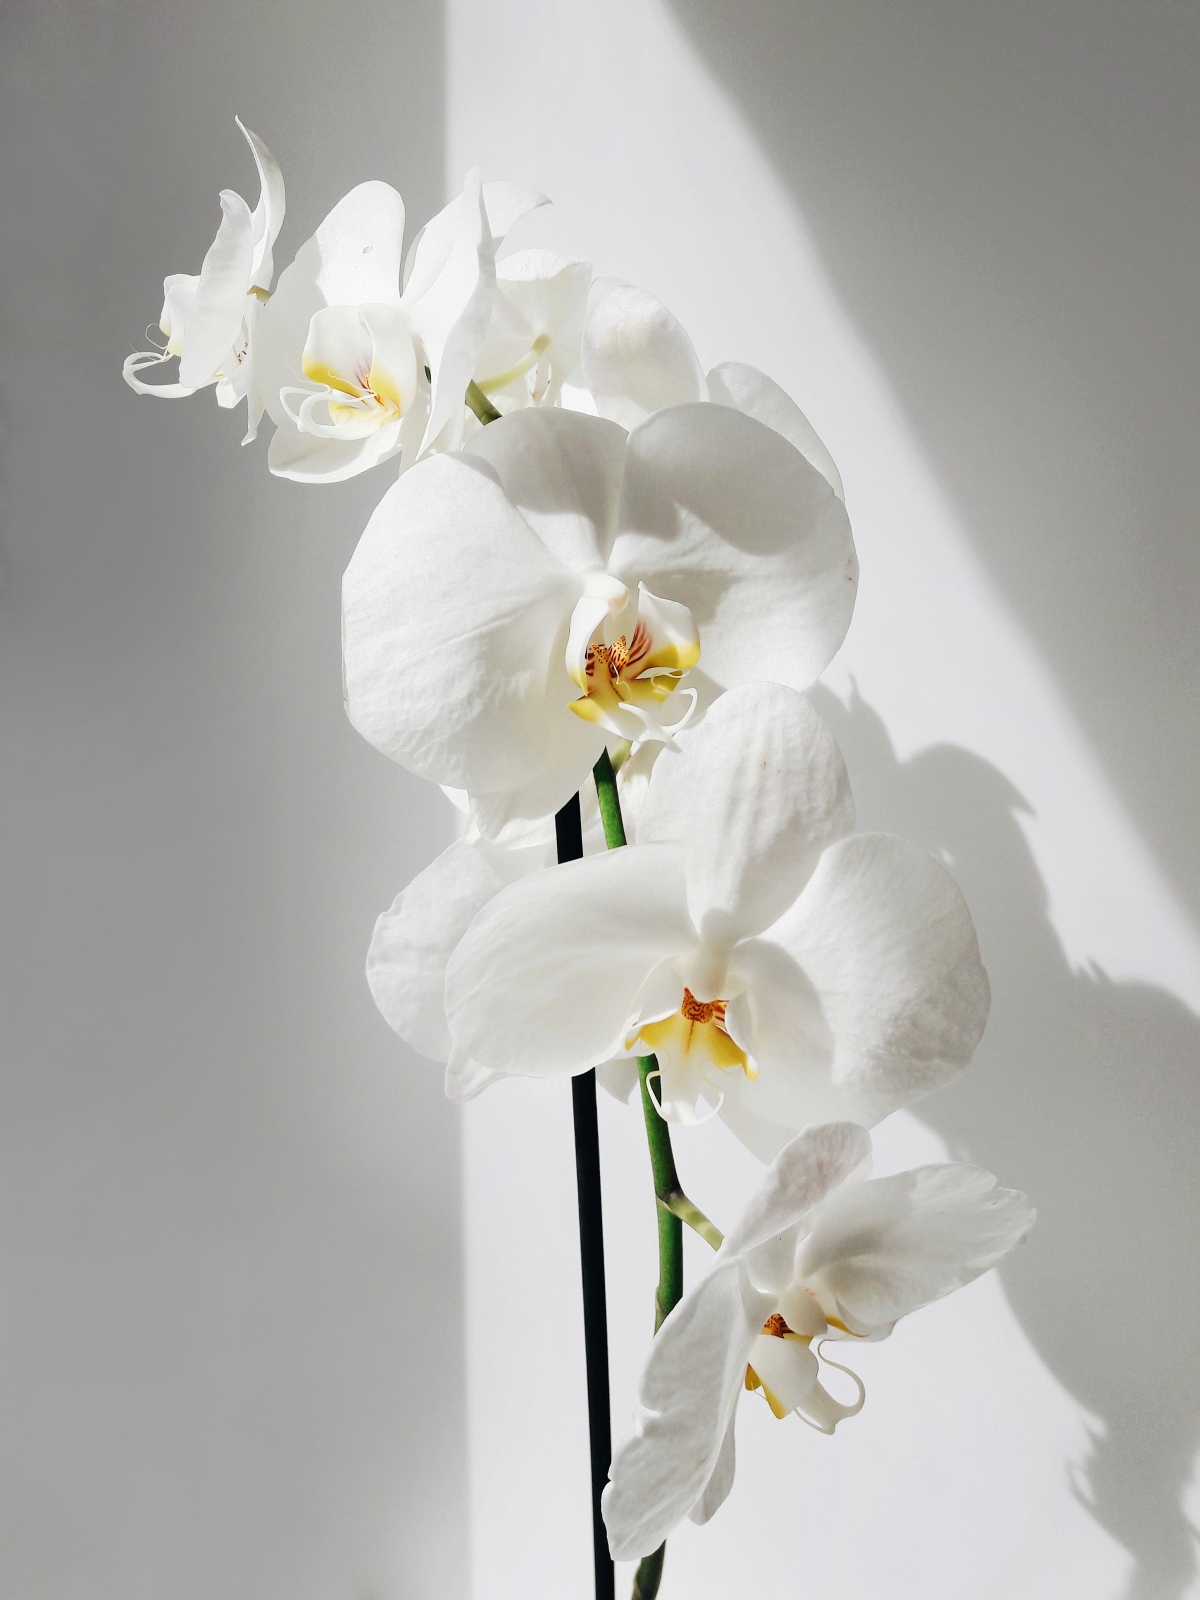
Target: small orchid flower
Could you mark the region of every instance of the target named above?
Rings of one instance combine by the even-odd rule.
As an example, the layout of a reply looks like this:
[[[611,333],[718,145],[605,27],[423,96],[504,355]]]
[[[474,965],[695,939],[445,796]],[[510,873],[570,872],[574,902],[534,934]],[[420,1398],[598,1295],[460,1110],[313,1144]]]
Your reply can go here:
[[[853,809],[844,764],[831,734],[804,696],[780,685],[754,684],[730,690],[655,763],[638,820],[638,842],[601,857],[539,872],[499,892],[474,918],[448,964],[445,1009],[457,1048],[490,1070],[531,1075],[576,1074],[619,1055],[659,1057],[651,1090],[667,1120],[692,1125],[717,1111],[752,1152],[769,1161],[792,1134],[811,1123],[846,1118],[868,1125],[953,1078],[967,1065],[984,1027],[990,996],[969,912],[948,871],[918,847],[890,836],[852,833]]]
[[[862,1179],[858,1172],[871,1154],[868,1134],[849,1122],[811,1127],[789,1143],[773,1163],[703,1279],[679,1302],[655,1337],[641,1381],[634,1436],[617,1450],[602,1505],[614,1560],[638,1559],[655,1550],[685,1515],[702,1524],[721,1506],[732,1485],[735,1464],[734,1419],[741,1393],[759,1390],[780,1419],[795,1411],[824,1434],[861,1409],[866,1394],[859,1379],[857,1401],[845,1405],[829,1395],[820,1378],[824,1341],[882,1340],[900,1318],[968,1284],[1003,1258],[1030,1230],[1036,1215],[1023,1193],[999,1188],[990,1172],[957,1163],[927,1166],[882,1179]]]
[[[228,190],[221,192],[222,222],[198,275],[173,274],[164,281],[164,304],[159,324],[166,343],[164,348],[130,355],[123,364],[124,379],[135,392],[172,398],[186,396],[215,383],[218,403],[227,409],[248,397],[249,413],[245,443],[254,438],[262,410],[253,379],[253,337],[259,310],[269,291],[273,272],[273,247],[283,221],[285,207],[284,186],[279,167],[265,144],[238,119],[237,124],[250,146],[260,179],[260,196],[253,213],[242,196]],[[147,383],[139,373],[178,357],[178,382],[166,384]]]
[[[660,408],[706,400],[741,411],[779,432],[825,477],[840,500],[845,498],[841,478],[831,455],[801,410],[777,383],[750,365],[730,362],[715,367],[705,376],[690,337],[672,313],[648,291],[612,278],[600,278],[592,284],[581,343],[582,376],[600,414],[632,429]]]
[[[479,387],[501,413],[529,405],[557,405],[564,382],[579,365],[581,334],[591,280],[590,264],[539,249],[514,252],[496,263],[497,292],[488,336],[478,361],[475,376]]]
[[[427,460],[392,487],[373,515],[346,572],[343,589],[345,687],[349,718],[370,743],[423,777],[469,791],[481,830],[493,837],[512,819],[550,815],[586,782],[602,750],[670,740],[691,712],[732,684],[766,678],[804,688],[825,668],[843,638],[853,606],[858,569],[845,508],[801,454],[770,429],[725,407],[692,404],[660,412],[628,436],[613,422],[559,409],[520,410],[485,427],[462,454]]]
[[[399,455],[406,466],[429,448],[455,448],[462,435],[465,393],[489,324],[495,296],[495,248],[507,227],[544,197],[511,184],[483,185],[473,170],[461,194],[425,226],[410,249],[400,290],[405,211],[400,195],[388,183],[370,182],[356,187],[337,204],[286,270],[261,318],[258,335],[260,387],[276,428],[267,459],[275,474],[309,482],[337,482]]]

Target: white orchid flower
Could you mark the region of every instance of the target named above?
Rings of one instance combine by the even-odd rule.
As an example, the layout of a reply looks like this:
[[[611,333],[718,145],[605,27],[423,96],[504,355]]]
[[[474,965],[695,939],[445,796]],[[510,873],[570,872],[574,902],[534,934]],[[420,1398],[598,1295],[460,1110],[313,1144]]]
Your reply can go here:
[[[590,264],[543,250],[526,250],[513,253],[497,262],[497,293],[487,340],[479,357],[475,376],[480,388],[501,413],[529,405],[557,405],[564,382],[579,365],[581,336],[592,274]]]
[[[861,1408],[866,1394],[856,1375],[835,1363],[859,1388],[854,1404],[837,1402],[820,1383],[820,1347],[826,1340],[882,1339],[900,1318],[968,1284],[1003,1258],[1028,1233],[1036,1215],[1023,1193],[999,1188],[992,1174],[970,1165],[931,1165],[882,1179],[860,1179],[857,1172],[870,1155],[869,1136],[853,1123],[835,1123],[808,1128],[783,1149],[722,1246],[707,1276],[680,1301],[655,1338],[642,1376],[634,1436],[617,1450],[602,1503],[612,1554],[617,1560],[638,1559],[654,1551],[685,1515],[702,1524],[716,1512],[731,1488],[735,1469],[734,1418],[741,1393],[760,1389],[777,1418],[796,1412],[825,1434]]]
[[[605,745],[667,740],[700,694],[706,702],[731,684],[765,678],[804,688],[824,669],[842,640],[852,611],[858,569],[846,512],[823,478],[778,433],[725,407],[695,404],[662,411],[628,436],[613,422],[559,409],[521,410],[484,428],[461,455],[432,458],[399,480],[378,506],[346,571],[343,588],[345,688],[349,718],[370,743],[423,777],[468,790],[482,831],[494,836],[511,818],[547,816],[584,784]]]
[[[174,274],[164,280],[164,304],[159,324],[166,347],[130,355],[122,368],[125,381],[138,393],[177,398],[215,384],[218,404],[229,409],[245,397],[250,401],[246,442],[254,438],[262,410],[253,377],[253,338],[259,310],[268,293],[273,275],[273,250],[285,213],[284,181],[277,163],[265,144],[237,118],[237,124],[250,146],[260,180],[260,197],[253,212],[239,193],[221,191],[222,222],[198,275]],[[145,382],[140,373],[178,357],[178,382],[165,384]]]
[[[275,474],[307,482],[339,482],[398,455],[406,466],[428,448],[456,448],[462,434],[465,394],[488,328],[495,296],[495,248],[509,226],[544,197],[511,184],[483,185],[472,170],[461,193],[421,230],[409,253],[401,289],[405,213],[402,198],[391,185],[376,181],[360,184],[339,202],[281,275],[278,287],[261,316],[257,338],[260,388],[276,429],[267,460]]]
[[[533,1075],[576,1074],[618,1055],[657,1055],[659,1072],[650,1085],[666,1119],[689,1125],[717,1111],[752,1152],[769,1161],[793,1133],[814,1122],[848,1119],[868,1125],[955,1077],[969,1061],[985,1023],[990,994],[969,912],[951,876],[936,860],[908,842],[884,835],[851,833],[853,810],[844,764],[832,736],[804,696],[779,685],[757,684],[731,690],[655,765],[639,818],[637,844],[533,875],[497,894],[475,917],[449,962],[445,1000],[450,1032],[460,1051],[492,1070]]]
[[[715,367],[705,376],[690,337],[672,313],[648,291],[613,278],[600,278],[592,284],[581,344],[582,376],[600,414],[632,429],[660,408],[704,400],[741,411],[779,432],[825,477],[840,500],[845,498],[841,478],[831,455],[804,414],[777,383],[750,365],[730,362]]]

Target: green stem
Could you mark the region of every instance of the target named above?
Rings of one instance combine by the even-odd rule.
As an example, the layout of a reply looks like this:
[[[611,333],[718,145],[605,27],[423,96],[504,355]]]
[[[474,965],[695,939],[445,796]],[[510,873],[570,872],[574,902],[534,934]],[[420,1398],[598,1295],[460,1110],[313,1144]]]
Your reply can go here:
[[[468,385],[465,394],[466,403],[481,423],[485,425],[499,419],[501,414],[491,403],[476,381],[472,380]]]
[[[656,1202],[659,1266],[659,1278],[655,1298],[655,1333],[683,1295],[683,1263],[682,1224],[692,1227],[714,1250],[720,1247],[723,1235],[684,1193],[675,1164],[669,1129],[650,1092],[648,1079],[659,1070],[655,1055],[649,1055],[638,1060],[639,1082]],[[616,776],[607,747],[593,767],[597,796],[607,846],[610,850],[627,845]],[[631,1600],[655,1600],[659,1590],[666,1551],[666,1542],[639,1564],[635,1577]]]
[[[631,1600],[655,1600],[659,1590],[666,1551],[665,1541],[657,1550],[642,1560],[636,1571]]]
[[[621,809],[616,776],[608,750],[605,748],[594,767],[594,778],[607,847],[611,849],[626,845],[627,841]]]

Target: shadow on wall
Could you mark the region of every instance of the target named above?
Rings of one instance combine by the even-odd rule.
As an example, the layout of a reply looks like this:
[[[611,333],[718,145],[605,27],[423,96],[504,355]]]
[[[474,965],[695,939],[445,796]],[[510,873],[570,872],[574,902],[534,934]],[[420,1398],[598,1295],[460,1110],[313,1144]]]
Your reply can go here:
[[[1200,590],[1200,485],[1194,444],[1200,429],[1200,302],[1194,265],[1200,253],[1200,10],[1177,1],[905,0],[668,0],[790,187],[841,298],[874,351],[983,560],[1055,671],[1089,737],[1173,883],[1200,909],[1200,879],[1192,807],[1200,782],[1195,596]]]
[[[1200,1286],[1194,1266],[1200,1254],[1200,1096],[1200,1022],[1171,995],[1142,983],[1114,983],[1098,970],[1071,971],[1048,917],[1045,892],[1018,819],[1028,808],[1004,776],[986,761],[959,748],[940,745],[900,763],[878,715],[858,697],[846,708],[830,693],[818,690],[817,703],[837,734],[849,763],[862,827],[887,829],[919,841],[952,867],[974,914],[995,997],[985,1039],[969,1073],[918,1108],[960,1158],[973,1158],[1031,1194],[1040,1215],[1029,1245],[1004,1268],[1005,1287],[1022,1325],[1057,1378],[1104,1426],[1077,1492],[1099,1521],[1132,1553],[1136,1564],[1126,1600],[1178,1600],[1196,1570],[1194,1534],[1180,1504],[1200,1435]]]

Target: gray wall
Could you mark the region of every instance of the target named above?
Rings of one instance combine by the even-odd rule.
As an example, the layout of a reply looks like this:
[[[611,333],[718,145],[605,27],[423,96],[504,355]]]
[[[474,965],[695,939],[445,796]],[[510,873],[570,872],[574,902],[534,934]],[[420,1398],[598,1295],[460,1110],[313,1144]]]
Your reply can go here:
[[[309,491],[268,477],[263,445],[239,451],[240,423],[205,396],[174,402],[136,399],[120,381],[121,360],[157,318],[165,272],[197,269],[218,220],[217,190],[257,191],[235,111],[275,149],[289,186],[282,264],[345,189],[371,175],[397,184],[417,225],[442,201],[442,19],[434,0],[355,0],[355,5],[25,0],[6,9],[2,26],[3,539],[0,554],[3,1055],[0,1094],[0,1594],[15,1600],[375,1600],[462,1595],[467,1581],[458,1131],[434,1073],[411,1066],[372,1008],[361,970],[373,916],[441,844],[443,807],[351,733],[339,697],[338,578],[382,481]]]

